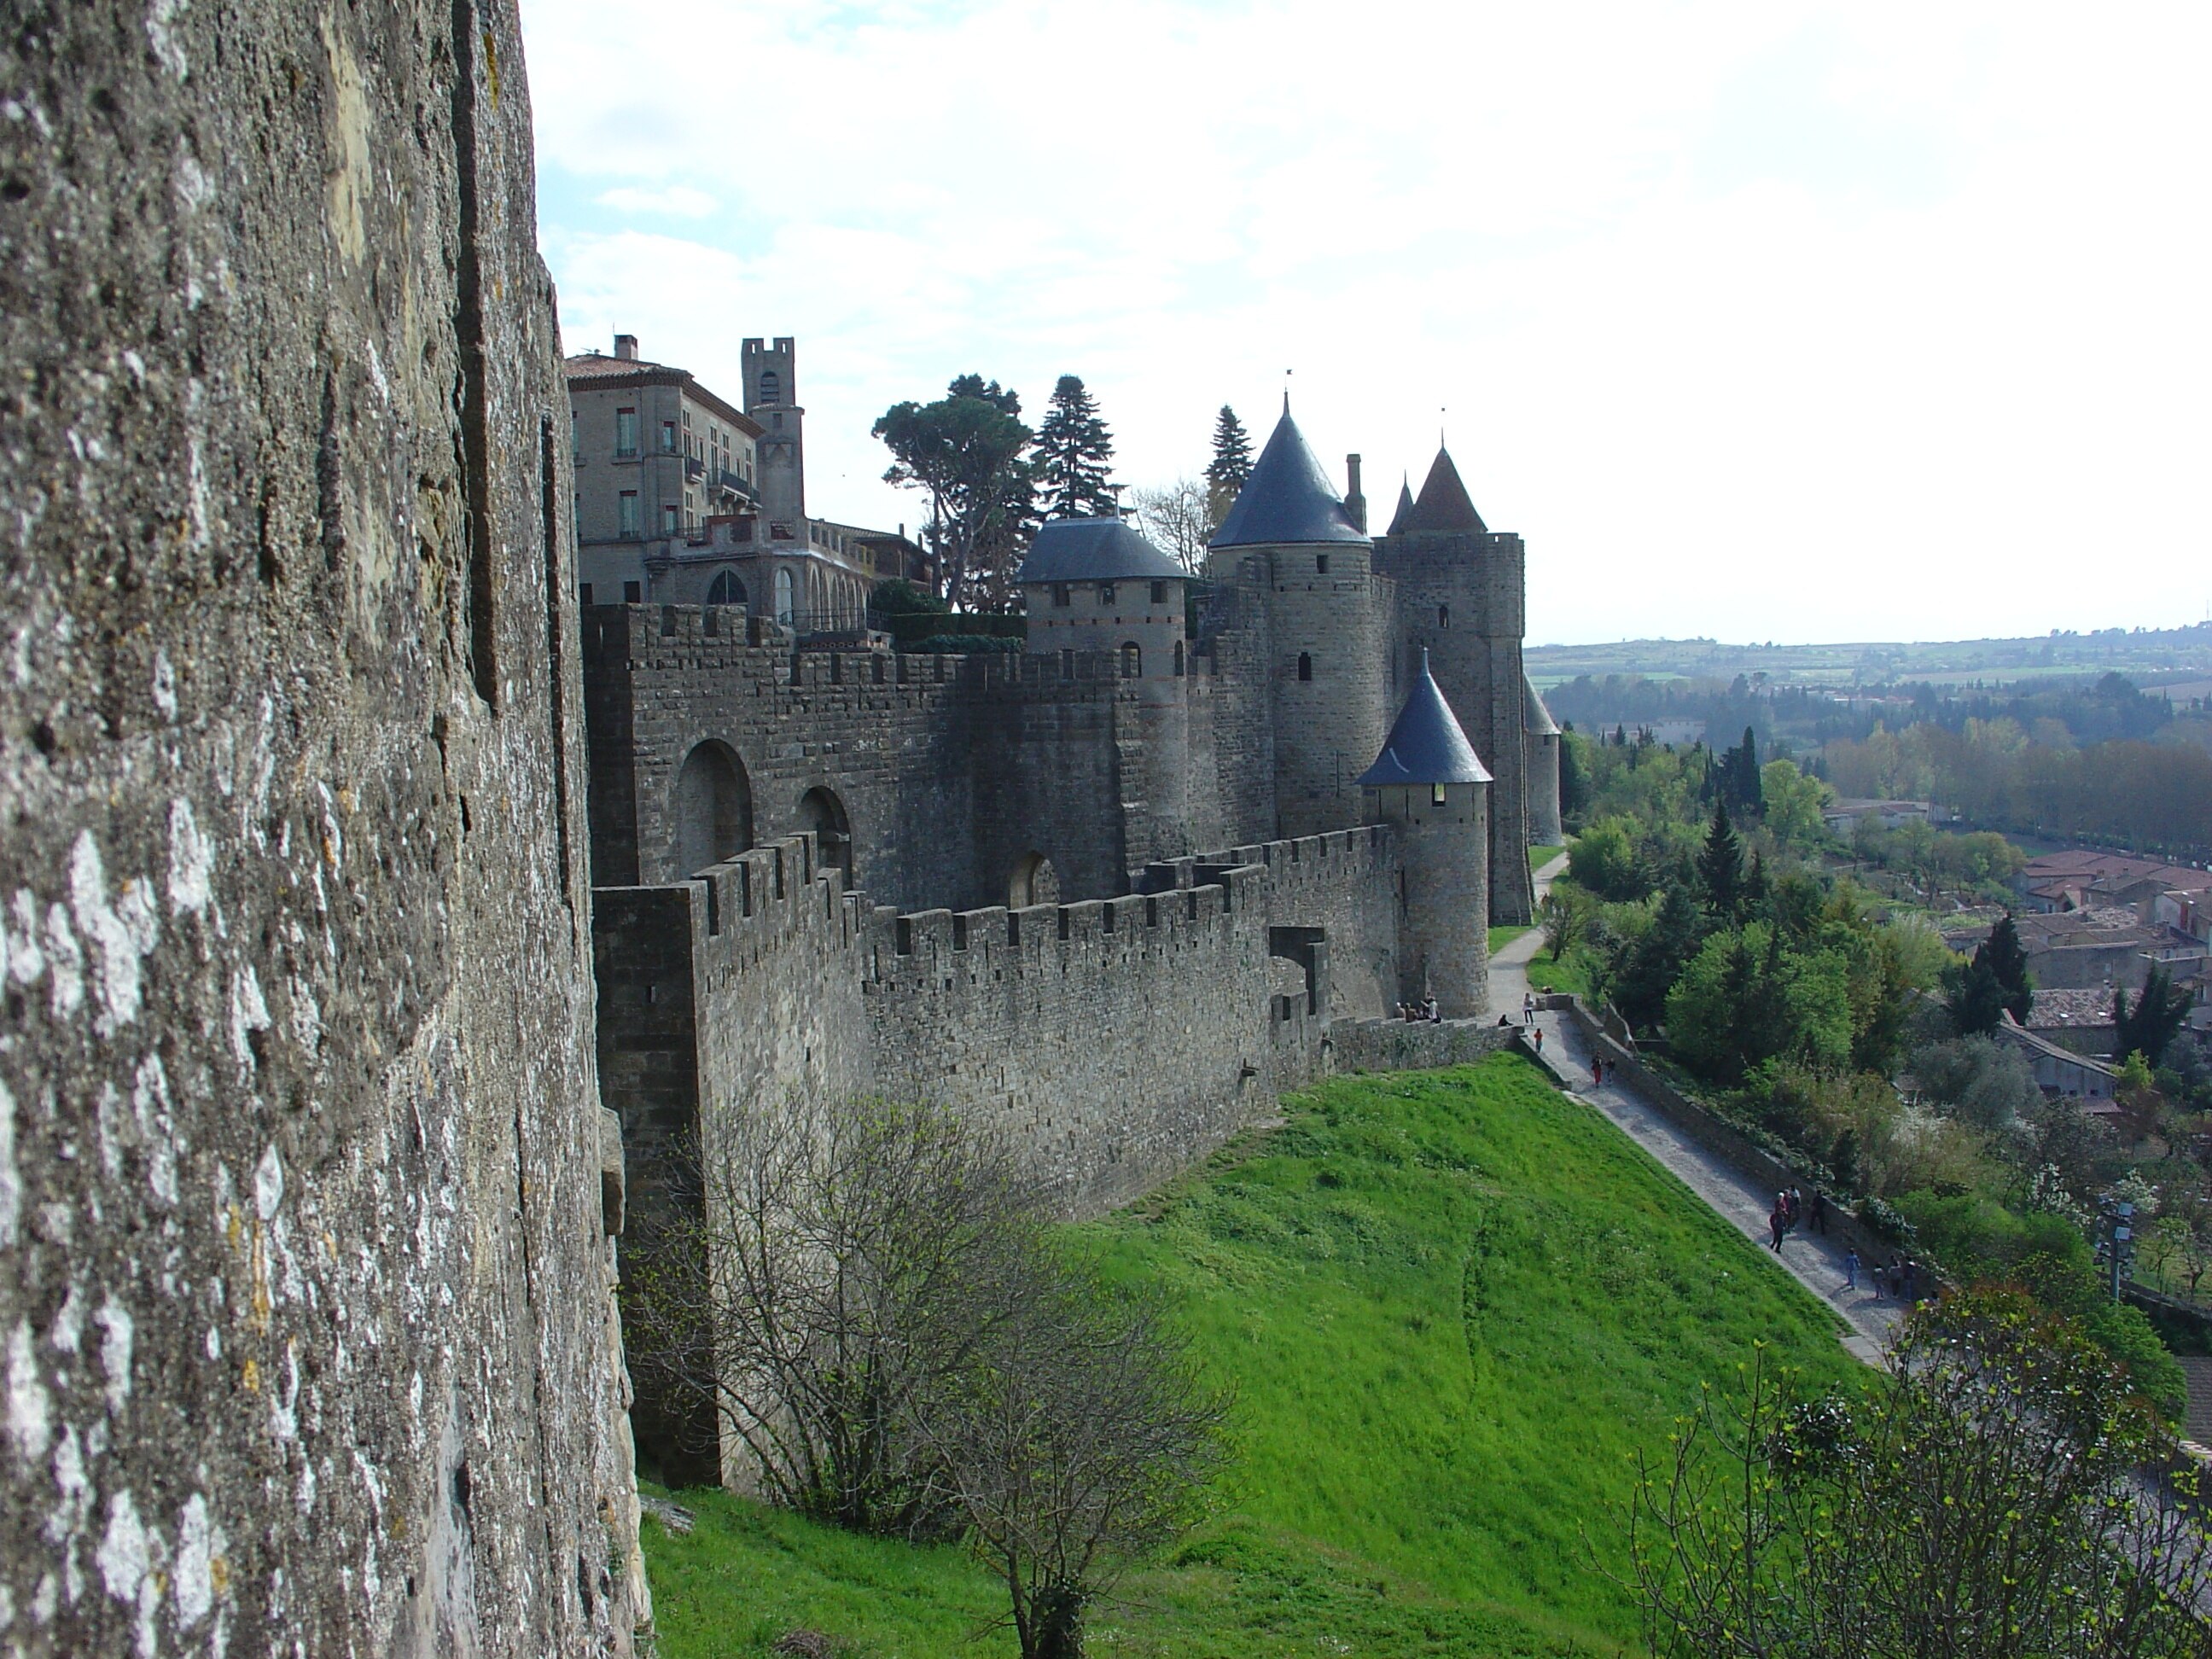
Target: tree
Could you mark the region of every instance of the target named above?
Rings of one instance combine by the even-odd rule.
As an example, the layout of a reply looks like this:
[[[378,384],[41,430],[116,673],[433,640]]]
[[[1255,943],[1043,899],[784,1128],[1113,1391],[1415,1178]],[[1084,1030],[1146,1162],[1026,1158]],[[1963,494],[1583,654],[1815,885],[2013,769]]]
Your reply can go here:
[[[866,1100],[823,1103],[790,1098],[716,1115],[707,1126],[694,1199],[630,1243],[625,1299],[647,1369],[692,1396],[710,1401],[725,1433],[742,1443],[758,1485],[775,1503],[858,1531],[941,1536],[959,1523],[939,1455],[919,1431],[918,1413],[961,1387],[994,1334],[1032,1296],[1041,1224],[1034,1187],[1005,1143],[977,1136],[949,1110]]]
[[[1559,794],[1563,823],[1571,830],[1578,830],[1592,799],[1591,762],[1587,750],[1589,739],[1575,731],[1571,721],[1563,727],[1559,752]]]
[[[884,481],[925,493],[932,511],[927,532],[939,562],[945,597],[956,610],[1006,602],[1011,596],[1012,577],[1026,547],[1034,501],[1034,474],[1024,454],[1034,434],[1020,420],[1018,395],[972,374],[953,380],[945,398],[927,404],[904,401],[888,410],[872,429],[895,456]]]
[[[1979,949],[1971,961],[1946,971],[1945,979],[1945,1006],[1955,1031],[1960,1036],[1985,1036],[2000,1029],[2006,1012],[2006,991]]]
[[[1578,886],[1602,899],[1624,900],[1639,897],[1644,889],[1631,832],[1632,822],[1621,817],[1606,817],[1588,826],[1570,852],[1568,876]]]
[[[1668,888],[1650,925],[1623,951],[1608,973],[1608,994],[1625,1018],[1637,1030],[1648,1029],[1664,1018],[1667,996],[1701,943],[1702,926],[1696,903],[1686,889],[1676,884]]]
[[[2044,1099],[2027,1059],[2017,1050],[1982,1035],[1930,1044],[1913,1054],[1910,1068],[1921,1086],[1953,1116],[1985,1131],[2002,1131],[2027,1117]]]
[[[2115,1053],[2122,1056],[2139,1052],[2154,1068],[2160,1063],[2170,1043],[2185,1024],[2192,1005],[2187,990],[2174,986],[2165,967],[2154,963],[2149,968],[2144,986],[2130,1009],[2124,988],[2115,989],[2114,1000],[2116,1033]]]
[[[1131,491],[1133,514],[1139,532],[1194,576],[1203,574],[1209,538],[1215,526],[1209,507],[1207,486],[1198,480],[1180,477],[1169,485],[1158,489],[1140,488]]]
[[[1209,532],[1218,527],[1249,477],[1253,466],[1249,435],[1231,407],[1224,404],[1219,410],[1212,441],[1212,457],[1205,471],[1208,490]]]
[[[1709,1079],[1733,1087],[1768,1060],[1794,1058],[1816,1067],[1841,1068],[1850,1057],[1853,1031],[1847,972],[1842,959],[1831,951],[1788,951],[1778,933],[1765,923],[1755,922],[1708,939],[1688,963],[1666,1000],[1667,1025],[1674,1049],[1686,1065]]]
[[[1742,877],[1741,845],[1730,820],[1726,799],[1717,799],[1705,840],[1695,863],[1709,907],[1716,916],[1727,921],[1738,912]]]
[[[1115,516],[1118,507],[1108,485],[1113,447],[1110,433],[1079,376],[1060,375],[1036,435],[1034,465],[1046,519]]]
[[[2212,1545],[2191,1506],[2146,1492],[2136,1472],[2171,1457],[2171,1443],[2125,1372],[2077,1327],[2014,1291],[1950,1297],[1910,1316],[1879,1380],[1858,1392],[1808,1398],[1755,1351],[1741,1396],[1728,1402],[1707,1394],[1656,1462],[1643,1457],[1627,1511],[1631,1589],[1644,1610],[1650,1651],[1671,1659],[2173,1659],[2203,1652],[2204,1633],[2197,1612],[2212,1583]]]
[[[1985,956],[1991,972],[2004,993],[2004,1005],[2018,1023],[2026,1024],[2033,1004],[2033,985],[2027,962],[2012,915],[2008,912],[1996,924],[1989,939],[1977,949],[1977,956]]]
[[[1544,939],[1555,963],[1582,938],[1589,919],[1589,901],[1571,889],[1553,888],[1547,890],[1540,910]]]
[[[925,1414],[925,1431],[950,1474],[975,1553],[1006,1582],[1022,1659],[1079,1659],[1087,1606],[1132,1561],[1169,1539],[1195,1518],[1199,1493],[1221,1462],[1228,1397],[1203,1382],[1183,1339],[1167,1325],[1158,1301],[1103,1292],[1086,1278],[1062,1266],[1056,1281],[1043,1281],[991,1338],[988,1363],[969,1372],[964,1388]]]
[[[1801,772],[1794,761],[1779,759],[1768,763],[1761,774],[1765,823],[1769,831],[1782,846],[1808,848],[1820,845],[1826,836],[1826,828],[1823,814],[1833,795],[1826,784]]]

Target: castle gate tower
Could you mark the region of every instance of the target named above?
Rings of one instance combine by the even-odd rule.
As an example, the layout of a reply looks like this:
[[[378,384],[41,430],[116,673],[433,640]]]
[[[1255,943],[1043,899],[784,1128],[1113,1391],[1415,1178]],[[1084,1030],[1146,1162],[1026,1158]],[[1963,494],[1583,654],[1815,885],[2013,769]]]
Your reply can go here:
[[[1209,567],[1218,576],[1255,592],[1267,623],[1275,762],[1276,836],[1294,837],[1353,826],[1361,820],[1358,770],[1380,744],[1389,708],[1388,586],[1375,580],[1371,541],[1332,487],[1285,405],[1283,416],[1210,546]]]
[[[1401,1000],[1414,1002],[1432,995],[1447,1018],[1476,1018],[1486,1013],[1490,777],[1432,676],[1425,651],[1410,693],[1375,762],[1358,781],[1366,795],[1370,820],[1391,824],[1401,858],[1399,967]]]
[[[1418,498],[1376,549],[1376,568],[1396,580],[1396,650],[1407,668],[1426,649],[1439,684],[1495,779],[1491,800],[1491,920],[1498,925],[1527,925],[1534,921],[1534,893],[1526,848],[1531,838],[1522,732],[1526,695],[1522,650],[1525,623],[1525,548],[1518,534],[1491,532],[1477,512],[1448,453],[1440,449]]]

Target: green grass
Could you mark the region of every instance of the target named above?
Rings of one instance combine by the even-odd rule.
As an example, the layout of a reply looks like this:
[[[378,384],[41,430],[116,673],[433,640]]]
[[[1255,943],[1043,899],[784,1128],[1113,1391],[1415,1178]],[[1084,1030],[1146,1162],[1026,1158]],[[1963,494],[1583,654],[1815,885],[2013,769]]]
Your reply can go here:
[[[1540,949],[1527,965],[1528,979],[1531,988],[1577,994],[1589,997],[1592,963],[1587,953],[1579,947],[1571,949],[1559,961],[1553,961],[1547,951]]]
[[[1705,1378],[1729,1379],[1759,1337],[1820,1376],[1848,1371],[1829,1313],[1586,1106],[1556,1092],[1522,1060],[1503,1055],[1458,1071],[1339,1079],[1290,1103],[1287,1123],[1119,1216],[1070,1231],[1113,1278],[1165,1287],[1209,1367],[1237,1388],[1237,1463],[1210,1521],[1170,1559],[1132,1578],[1093,1620],[1094,1652],[1243,1659],[1297,1653],[1559,1656],[1620,1654],[1634,1636],[1630,1608],[1592,1560],[1618,1562],[1617,1512],[1637,1447],[1657,1446]],[[878,1656],[1012,1654],[1004,1630],[975,1638],[1000,1607],[996,1585],[958,1554],[846,1536],[718,1494],[701,1494],[699,1530],[680,1540],[646,1526],[665,1659],[757,1653],[795,1625],[829,1631]]]
[[[1492,926],[1488,930],[1488,951],[1493,955],[1506,945],[1532,931],[1531,927],[1524,926]]]

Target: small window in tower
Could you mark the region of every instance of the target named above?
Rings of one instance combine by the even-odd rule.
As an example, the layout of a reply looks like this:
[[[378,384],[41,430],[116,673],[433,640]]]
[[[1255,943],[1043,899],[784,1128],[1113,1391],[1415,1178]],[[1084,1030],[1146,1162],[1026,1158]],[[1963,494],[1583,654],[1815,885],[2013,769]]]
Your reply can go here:
[[[641,583],[635,581],[624,581],[623,586],[624,604],[638,604],[641,602]]]
[[[775,404],[781,401],[781,388],[780,377],[775,370],[766,370],[759,376],[758,399],[763,404]]]
[[[1440,806],[1446,805],[1446,787],[1444,784],[1438,782],[1431,785],[1431,805]]]
[[[1140,647],[1133,641],[1125,643],[1121,648],[1121,673],[1124,678],[1140,678],[1142,670]]]
[[[588,607],[593,604],[593,587],[592,583],[579,583],[578,597],[580,606]]]
[[[679,527],[679,507],[674,504],[664,503],[661,509],[661,534],[673,536]]]
[[[1440,629],[1449,629],[1449,614],[1448,605],[1439,605],[1437,612],[1437,625]]]
[[[1150,601],[1155,606],[1167,604],[1167,583],[1164,580],[1155,580],[1151,583]]]
[[[1316,573],[1322,574],[1329,574],[1329,555],[1324,553],[1316,556]]]
[[[1054,583],[1052,587],[1051,603],[1054,608],[1067,608],[1072,603],[1072,591],[1069,583]]]
[[[1310,653],[1301,653],[1298,659],[1297,672],[1298,679],[1303,682],[1310,682],[1313,678],[1313,665]]]
[[[1098,586],[1099,603],[1103,605],[1109,605],[1115,602],[1116,588],[1113,582],[1101,582]]]

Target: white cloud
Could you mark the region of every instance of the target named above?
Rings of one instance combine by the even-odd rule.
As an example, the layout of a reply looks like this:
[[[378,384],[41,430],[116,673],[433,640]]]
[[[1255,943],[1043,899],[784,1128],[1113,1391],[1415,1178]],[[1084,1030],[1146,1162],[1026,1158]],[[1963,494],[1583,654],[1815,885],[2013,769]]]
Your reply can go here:
[[[2199,206],[2212,113],[2194,87],[2212,15],[2182,4],[2099,15],[2030,7],[1735,4],[1590,9],[1269,3],[781,8],[736,0],[619,13],[579,0],[526,0],[545,237],[572,344],[637,331],[647,352],[733,390],[744,335],[797,334],[811,447],[810,499],[836,516],[890,523],[917,510],[877,481],[885,459],[866,431],[883,408],[972,368],[1021,388],[1034,411],[1059,373],[1082,373],[1115,424],[1122,477],[1146,483],[1200,467],[1213,410],[1226,399],[1264,432],[1288,366],[1302,423],[1325,457],[1361,449],[1377,498],[1429,463],[1439,415],[1485,515],[1529,538],[1531,637],[1573,639],[1659,631],[1774,638],[1901,637],[2193,619],[2212,595],[2197,480],[2212,427],[2211,233]]]
[[[718,205],[714,198],[702,191],[679,185],[659,188],[620,186],[603,191],[596,198],[599,204],[628,216],[702,218],[713,213]]]

